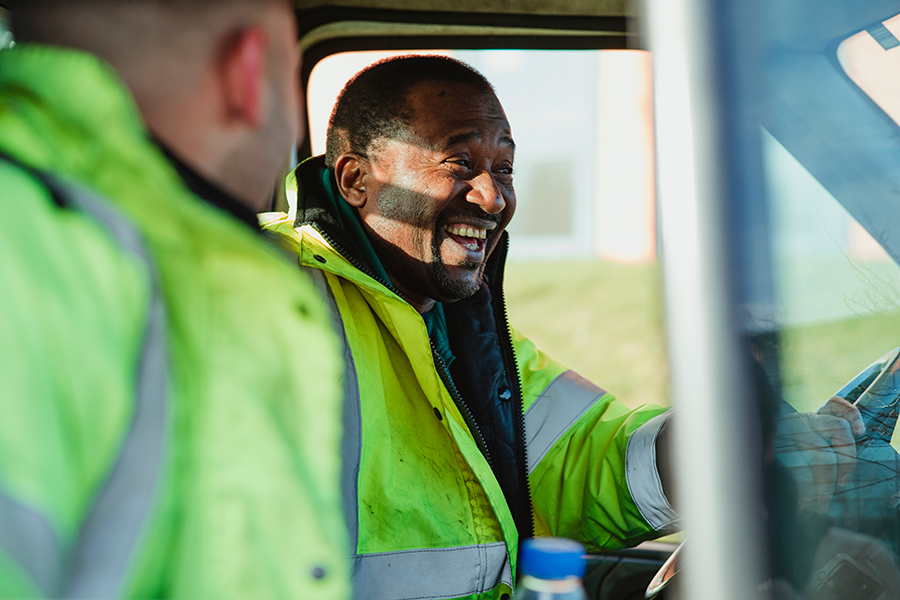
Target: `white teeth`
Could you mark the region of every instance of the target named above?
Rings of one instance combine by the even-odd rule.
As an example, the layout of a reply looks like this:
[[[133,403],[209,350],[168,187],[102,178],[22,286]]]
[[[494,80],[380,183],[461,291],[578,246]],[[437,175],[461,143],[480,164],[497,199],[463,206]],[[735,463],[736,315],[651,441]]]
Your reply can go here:
[[[449,233],[460,236],[477,239],[486,239],[487,230],[483,229],[463,226],[454,225],[444,227]]]

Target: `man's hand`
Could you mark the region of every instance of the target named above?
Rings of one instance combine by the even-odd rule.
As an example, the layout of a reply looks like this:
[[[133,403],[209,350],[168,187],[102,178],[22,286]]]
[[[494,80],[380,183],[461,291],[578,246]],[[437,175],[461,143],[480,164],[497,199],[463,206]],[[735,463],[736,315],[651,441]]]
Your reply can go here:
[[[838,396],[833,396],[815,412],[816,414],[823,415],[830,415],[841,418],[847,421],[851,428],[853,435],[857,437],[862,436],[865,432],[866,428],[858,409],[852,404],[843,398]]]
[[[846,483],[856,464],[856,448],[854,435],[862,435],[865,431],[865,426],[856,407],[840,397],[833,396],[815,413],[796,413],[780,418],[775,441],[775,452],[779,461],[790,470],[798,486],[799,509],[804,512],[825,513],[838,485]]]

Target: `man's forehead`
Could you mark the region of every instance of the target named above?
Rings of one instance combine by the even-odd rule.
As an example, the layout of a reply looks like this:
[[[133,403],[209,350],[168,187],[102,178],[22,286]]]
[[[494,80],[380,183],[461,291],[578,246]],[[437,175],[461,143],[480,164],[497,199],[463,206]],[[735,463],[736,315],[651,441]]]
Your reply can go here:
[[[449,132],[447,138],[442,144],[440,149],[448,150],[456,146],[472,142],[480,143],[485,141],[485,137],[481,131],[477,129],[461,132]],[[509,148],[515,150],[515,143],[512,139],[508,125],[502,129],[497,140],[498,144]]]
[[[511,148],[515,147],[510,131],[510,127],[500,102],[492,91],[479,89],[467,83],[429,80],[416,85],[410,92],[410,103],[413,109],[412,129],[427,140],[432,145],[442,149],[469,142],[497,142]]]

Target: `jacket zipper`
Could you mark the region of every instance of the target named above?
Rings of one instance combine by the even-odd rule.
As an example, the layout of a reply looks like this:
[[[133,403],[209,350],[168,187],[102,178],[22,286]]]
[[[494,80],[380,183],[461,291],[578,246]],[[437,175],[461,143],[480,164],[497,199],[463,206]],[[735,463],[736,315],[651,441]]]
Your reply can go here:
[[[472,433],[478,447],[487,461],[492,471],[494,471],[493,463],[487,446],[482,433],[477,425],[469,407],[464,401],[450,375],[449,370],[445,362],[438,352],[433,342],[429,339],[435,361],[439,367],[439,373],[452,398],[459,409]]]
[[[535,523],[531,488],[527,473],[527,450],[525,430],[524,400],[522,394],[522,382],[514,347],[511,327],[509,321],[503,286],[503,270],[505,270],[505,258],[498,284],[499,298],[498,303],[503,324],[506,330],[506,343],[500,345],[504,352],[504,360],[507,364],[507,372],[513,371],[516,377],[510,377],[510,382],[514,387],[513,394],[516,401],[517,419],[517,465],[519,469],[519,476],[527,501],[526,506],[528,513],[530,526],[527,537],[534,537]],[[506,248],[507,254],[509,249],[509,237],[506,241]]]
[[[329,234],[321,228],[315,225],[311,226],[327,241],[330,246],[334,249],[346,260],[357,269],[383,285],[392,292],[408,303],[408,300],[388,281],[383,281],[367,266],[363,263],[359,261],[349,253]]]
[[[526,496],[529,521],[529,538],[534,536],[534,515],[531,489],[527,474],[527,452],[525,432],[524,402],[522,396],[522,383],[518,368],[502,283],[498,284],[499,300],[500,317],[506,330],[506,343],[501,345],[507,370],[516,373],[510,382],[514,386],[513,394],[516,401],[517,419],[517,460],[520,480]],[[433,341],[429,338],[433,356],[439,375],[461,413],[472,434],[477,446],[484,456],[493,472],[494,466],[487,445],[470,409],[463,399],[451,377],[448,367],[434,345]],[[390,282],[383,281],[365,265],[346,252],[342,246],[337,243],[335,239],[322,229],[314,226],[323,238],[343,257],[357,269],[383,285],[403,300],[409,302]],[[508,252],[510,239],[506,238],[506,252]]]
[[[489,450],[482,434],[468,406],[462,398],[449,372],[447,365],[437,351],[433,341],[429,338],[433,356],[439,375],[465,420],[479,449],[485,457],[492,471],[494,470]],[[407,299],[389,282],[383,281],[365,265],[346,252],[344,248],[337,243],[335,239],[321,228],[313,226],[319,233],[337,252],[357,269],[380,283],[408,303]]]

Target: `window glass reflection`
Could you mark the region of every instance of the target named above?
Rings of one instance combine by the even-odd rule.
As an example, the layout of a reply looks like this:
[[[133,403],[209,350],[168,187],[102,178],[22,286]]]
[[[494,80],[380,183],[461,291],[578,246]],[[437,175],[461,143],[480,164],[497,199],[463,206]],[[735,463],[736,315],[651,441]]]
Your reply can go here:
[[[813,178],[797,160],[767,132],[763,130],[763,148],[772,221],[773,258],[781,321],[782,393],[785,399],[799,411],[815,410],[832,394],[879,355],[900,343],[895,329],[900,313],[900,268],[819,182]]]
[[[900,445],[895,427],[900,410],[900,245],[900,144],[896,120],[900,113],[900,40],[900,21],[873,4],[870,15],[857,15],[848,4],[835,3],[814,20],[799,7],[792,11],[773,9],[781,25],[771,33],[765,57],[761,139],[772,275],[776,305],[760,391],[764,412],[774,425],[765,441],[767,516],[772,589],[781,589],[784,597],[818,599],[900,598]],[[849,20],[859,23],[848,38]]]

